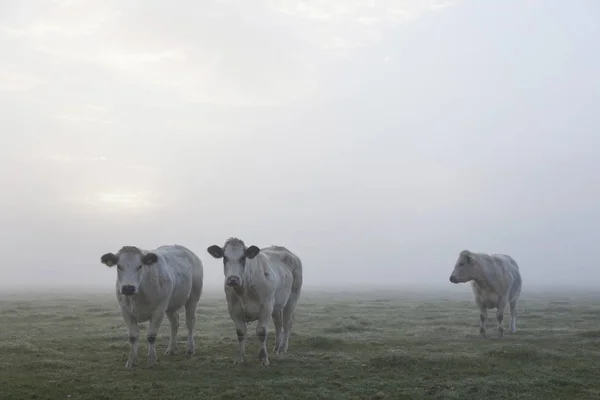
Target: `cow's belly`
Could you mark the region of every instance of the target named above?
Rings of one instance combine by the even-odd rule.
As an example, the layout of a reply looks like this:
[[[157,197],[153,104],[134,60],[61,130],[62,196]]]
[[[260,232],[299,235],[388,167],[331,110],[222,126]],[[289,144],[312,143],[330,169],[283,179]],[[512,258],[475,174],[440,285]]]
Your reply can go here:
[[[132,315],[134,315],[137,321],[137,322],[141,323],[149,321],[152,315],[152,312],[146,311],[137,311]]]
[[[190,296],[191,287],[191,283],[189,284],[185,284],[175,287],[170,297],[169,302],[167,309],[168,312],[172,312],[178,310],[186,304]]]
[[[274,310],[282,310],[285,306],[290,296],[291,292],[291,285],[287,286],[283,286],[276,291],[275,295],[275,299]]]
[[[484,308],[488,309],[497,308],[498,305],[499,297],[497,294],[488,292],[482,292],[479,296],[479,301],[482,305]]]
[[[250,322],[256,321],[259,319],[260,313],[260,303],[250,300],[245,300],[243,310],[244,308],[245,318],[247,322]]]
[[[153,310],[148,307],[137,307],[133,304],[130,304],[124,307],[134,318],[135,318],[137,322],[141,323],[146,322],[151,318]]]

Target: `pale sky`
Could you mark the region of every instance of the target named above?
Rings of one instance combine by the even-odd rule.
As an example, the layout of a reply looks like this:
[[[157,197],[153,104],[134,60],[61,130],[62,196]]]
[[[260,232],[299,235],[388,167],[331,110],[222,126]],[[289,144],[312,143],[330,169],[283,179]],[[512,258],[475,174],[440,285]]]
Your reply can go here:
[[[598,1],[255,0],[251,1],[81,0],[4,0],[0,2],[0,167],[1,285],[101,285],[112,291],[117,272],[99,263],[101,255],[127,244],[147,248],[176,243],[190,247],[204,262],[206,287],[222,284],[222,262],[209,256],[205,248],[234,236],[261,247],[275,244],[287,246],[304,260],[305,288],[357,284],[427,284],[451,287],[448,278],[460,250],[511,254],[520,265],[525,288],[549,284],[598,284],[600,275],[600,8]]]

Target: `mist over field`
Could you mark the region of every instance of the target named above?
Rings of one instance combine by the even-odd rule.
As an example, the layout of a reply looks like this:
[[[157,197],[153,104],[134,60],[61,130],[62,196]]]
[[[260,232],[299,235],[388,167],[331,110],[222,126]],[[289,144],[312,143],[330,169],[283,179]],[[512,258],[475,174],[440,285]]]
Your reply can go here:
[[[353,287],[449,287],[448,278],[460,249],[512,255],[521,266],[525,288],[593,286],[600,278],[598,265],[600,176],[600,113],[600,53],[592,50],[600,33],[600,7],[595,1],[555,2],[400,1],[396,2],[337,1],[183,2],[175,6],[168,2],[72,1],[3,1],[0,22],[0,131],[0,219],[1,287],[112,291],[116,272],[100,264],[100,255],[131,244],[148,249],[177,242],[195,251],[205,263],[205,288],[218,291],[223,279],[221,263],[207,255],[206,248],[234,236],[256,245],[284,244],[304,260],[306,288],[338,290]]]
[[[600,3],[596,1],[358,0],[180,0],[2,0],[0,8],[0,398],[5,399],[278,399],[599,399],[598,361],[600,356],[600,112]],[[199,277],[185,301],[189,309],[179,314],[163,308],[146,309],[147,294],[134,279],[121,286],[136,298],[121,310],[115,295],[116,269],[102,264],[100,257],[128,245],[147,250],[178,243],[197,253],[204,265],[204,289],[196,310]],[[289,297],[270,310],[257,301],[237,302],[237,322],[223,295],[224,265],[206,252],[209,245],[222,245],[230,237],[241,238],[247,246],[284,245],[303,260],[291,267]],[[518,263],[523,285],[517,305],[512,298],[504,315],[477,309],[470,284],[451,284],[449,279],[460,251],[509,254]],[[244,339],[248,341],[244,364],[233,365],[239,358]],[[143,271],[135,253],[126,269]],[[499,294],[487,293],[486,305],[501,303]],[[304,280],[297,307],[293,309],[297,295],[300,270]],[[283,318],[282,340],[273,328]],[[131,354],[139,343],[139,366]],[[514,268],[509,296],[516,288]],[[254,311],[260,318],[246,326]],[[157,357],[146,355],[155,345]]]

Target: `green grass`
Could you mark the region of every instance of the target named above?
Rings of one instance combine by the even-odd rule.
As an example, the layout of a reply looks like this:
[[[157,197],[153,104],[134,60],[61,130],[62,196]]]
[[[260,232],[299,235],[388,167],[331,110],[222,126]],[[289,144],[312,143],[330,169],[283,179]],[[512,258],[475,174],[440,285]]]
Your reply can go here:
[[[497,338],[492,312],[488,328],[489,340],[478,337],[479,316],[471,295],[428,293],[419,296],[400,293],[303,293],[298,308],[289,352],[283,356],[272,356],[269,368],[259,365],[255,324],[250,324],[246,363],[240,366],[231,364],[237,348],[235,328],[228,316],[223,293],[204,295],[198,310],[196,335],[197,353],[191,357],[185,356],[185,327],[182,313],[177,356],[162,356],[168,340],[169,324],[165,317],[157,342],[158,365],[150,369],[145,367],[146,343],[140,344],[140,365],[132,371],[124,368],[128,353],[127,332],[114,298],[108,290],[107,296],[93,295],[86,297],[51,295],[0,299],[0,399],[265,399],[596,399],[600,398],[600,297],[578,295],[524,294],[519,305],[520,315],[517,335],[508,333],[508,315],[505,319],[506,335],[502,340]],[[269,352],[273,345],[273,335],[269,335]]]

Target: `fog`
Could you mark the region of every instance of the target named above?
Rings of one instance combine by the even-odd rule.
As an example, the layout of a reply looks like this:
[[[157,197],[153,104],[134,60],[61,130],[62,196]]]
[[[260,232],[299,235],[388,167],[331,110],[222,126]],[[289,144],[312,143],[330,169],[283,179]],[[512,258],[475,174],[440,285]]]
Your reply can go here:
[[[196,252],[204,263],[206,288],[218,288],[223,279],[222,262],[209,256],[205,248],[234,236],[257,246],[284,245],[303,258],[305,288],[390,287],[434,287],[461,290],[447,281],[460,250],[511,254],[521,266],[524,294],[528,288],[565,285],[592,286],[599,282],[600,164],[600,51],[600,4],[594,1],[400,1],[334,0],[185,1],[47,0],[30,1],[4,0],[0,6],[0,167],[1,286],[113,289],[116,271],[100,264],[100,255],[129,244],[149,249],[163,244],[181,243]]]

